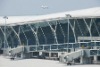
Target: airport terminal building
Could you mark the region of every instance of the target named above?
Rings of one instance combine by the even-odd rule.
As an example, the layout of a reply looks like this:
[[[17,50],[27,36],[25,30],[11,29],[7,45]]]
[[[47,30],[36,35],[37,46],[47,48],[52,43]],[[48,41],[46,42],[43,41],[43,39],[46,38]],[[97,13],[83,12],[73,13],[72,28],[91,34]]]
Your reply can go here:
[[[38,52],[44,52],[46,56],[50,56],[45,52],[66,52],[71,53],[69,52],[74,52],[81,49],[91,49],[89,50],[95,49],[89,54],[96,55],[98,60],[100,60],[100,9],[98,6],[97,8],[93,8],[81,10],[67,12],[51,14],[47,15],[35,16],[12,16],[4,17],[0,17],[0,22],[4,22],[0,24],[0,49],[4,49],[9,47],[11,49],[16,48],[20,46],[24,46],[23,53],[28,57],[34,57],[34,55],[38,55]],[[52,55],[53,57],[53,54]]]

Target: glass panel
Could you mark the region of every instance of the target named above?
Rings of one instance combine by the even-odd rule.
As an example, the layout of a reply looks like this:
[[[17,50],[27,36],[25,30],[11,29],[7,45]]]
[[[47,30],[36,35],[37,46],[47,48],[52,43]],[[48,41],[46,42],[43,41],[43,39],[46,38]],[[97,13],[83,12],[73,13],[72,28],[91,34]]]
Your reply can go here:
[[[53,45],[52,44],[51,49],[57,49],[57,45]]]
[[[90,55],[97,55],[97,50],[90,50]]]
[[[95,46],[95,43],[93,42],[91,42],[91,46]]]
[[[44,50],[50,50],[50,46],[44,46]]]
[[[80,46],[83,47],[87,47],[87,43],[80,43]]]
[[[91,47],[91,43],[86,44],[89,46],[87,47]]]
[[[43,52],[42,55],[46,57],[49,57],[49,53]]]
[[[33,52],[33,56],[39,56],[39,52]]]
[[[100,55],[100,49],[98,52],[98,55]]]
[[[100,46],[100,42],[96,42],[96,46]]]
[[[68,44],[68,48],[72,48],[72,44]]]
[[[58,49],[61,49],[65,48],[65,45],[58,45]]]
[[[79,44],[73,44],[73,48],[79,48]]]
[[[58,53],[51,53],[51,57],[58,57]]]
[[[53,44],[54,42],[54,36],[52,31],[50,27],[48,25],[47,27],[43,27],[42,29],[44,33],[46,38],[47,44]],[[42,39],[43,39],[43,38],[42,37]]]
[[[30,51],[35,51],[36,49],[36,47],[30,47]]]
[[[43,46],[38,46],[37,50],[38,49],[39,50],[43,50]]]
[[[63,48],[67,48],[68,46],[68,44],[64,44],[65,47]]]

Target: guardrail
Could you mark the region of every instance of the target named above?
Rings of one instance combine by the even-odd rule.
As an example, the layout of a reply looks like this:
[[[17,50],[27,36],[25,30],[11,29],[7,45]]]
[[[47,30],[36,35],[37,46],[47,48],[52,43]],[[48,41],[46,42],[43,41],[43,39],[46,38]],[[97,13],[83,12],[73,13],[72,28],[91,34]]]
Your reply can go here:
[[[62,51],[66,51],[68,49],[81,49],[79,48],[84,49],[90,49],[94,47],[100,47],[100,42],[99,41],[97,42],[83,42],[73,43],[69,43],[55,44],[48,44],[40,45],[36,46],[38,45],[34,45],[24,46],[28,48],[26,49],[31,52],[31,51],[35,51],[39,50],[37,51],[42,50],[50,51],[53,50]]]

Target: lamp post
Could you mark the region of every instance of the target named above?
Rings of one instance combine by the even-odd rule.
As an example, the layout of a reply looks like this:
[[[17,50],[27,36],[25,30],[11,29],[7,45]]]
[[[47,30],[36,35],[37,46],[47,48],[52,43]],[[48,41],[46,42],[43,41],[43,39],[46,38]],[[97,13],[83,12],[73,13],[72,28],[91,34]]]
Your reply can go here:
[[[5,16],[3,17],[5,22],[4,23],[4,50],[6,48],[7,44],[6,33],[6,21],[8,18],[9,17]]]
[[[69,25],[70,21],[68,20],[72,17],[71,16],[70,14],[66,14],[66,16],[68,24],[68,29],[67,34],[68,32],[67,39],[68,37],[67,41],[68,45],[67,46],[67,52],[69,52],[68,48],[69,42]]]

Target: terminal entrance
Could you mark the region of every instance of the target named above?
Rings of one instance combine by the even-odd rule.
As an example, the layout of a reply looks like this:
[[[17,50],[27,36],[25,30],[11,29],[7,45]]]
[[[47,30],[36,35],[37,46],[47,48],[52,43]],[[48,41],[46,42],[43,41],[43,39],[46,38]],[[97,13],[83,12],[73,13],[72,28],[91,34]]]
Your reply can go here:
[[[35,58],[39,56],[39,52],[33,52],[33,55],[31,55]]]
[[[3,54],[3,50],[0,49],[0,54]]]
[[[100,56],[97,56],[98,61],[100,61]]]

